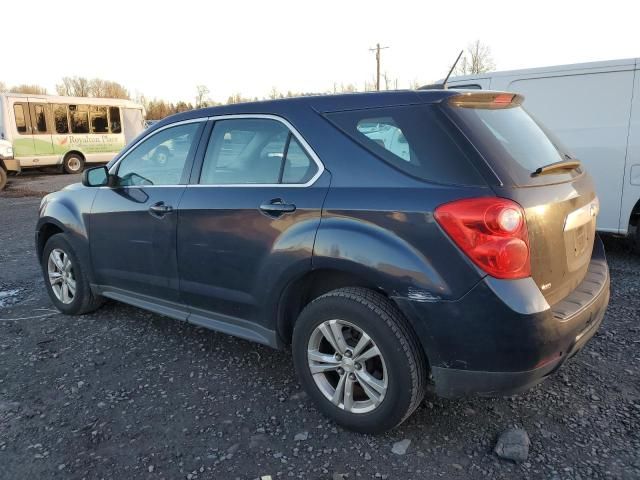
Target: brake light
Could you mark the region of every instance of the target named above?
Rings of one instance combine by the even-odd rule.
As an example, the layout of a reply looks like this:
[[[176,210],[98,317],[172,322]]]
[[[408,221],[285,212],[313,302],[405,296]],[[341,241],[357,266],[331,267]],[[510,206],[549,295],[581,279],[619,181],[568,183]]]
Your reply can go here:
[[[511,94],[497,94],[493,100],[494,105],[495,104],[502,105],[507,105],[511,103],[515,95]]]
[[[505,279],[525,278],[531,275],[529,241],[524,211],[521,206],[510,200],[494,197],[482,197],[456,201],[444,204],[436,208],[434,215],[437,222],[462,251],[480,268],[493,277]]]
[[[449,97],[448,104],[455,107],[483,109],[500,109],[516,107],[522,104],[524,97],[518,94],[499,92],[461,92],[456,95]]]

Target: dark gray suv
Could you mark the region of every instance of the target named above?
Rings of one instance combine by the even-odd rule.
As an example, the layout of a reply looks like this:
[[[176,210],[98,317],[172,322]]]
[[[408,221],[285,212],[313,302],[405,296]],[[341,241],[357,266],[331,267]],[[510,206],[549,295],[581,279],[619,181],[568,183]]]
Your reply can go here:
[[[52,303],[65,314],[83,314],[98,308],[106,297],[168,316],[279,348],[291,348],[299,380],[322,411],[346,427],[363,432],[382,432],[403,422],[422,401],[428,381],[441,396],[505,394],[525,389],[541,381],[582,348],[601,323],[609,298],[609,275],[602,244],[595,231],[598,202],[591,179],[576,160],[521,107],[522,97],[511,93],[434,90],[310,97],[212,108],[182,113],[153,125],[106,166],[85,171],[83,182],[43,198],[36,234],[37,250]]]

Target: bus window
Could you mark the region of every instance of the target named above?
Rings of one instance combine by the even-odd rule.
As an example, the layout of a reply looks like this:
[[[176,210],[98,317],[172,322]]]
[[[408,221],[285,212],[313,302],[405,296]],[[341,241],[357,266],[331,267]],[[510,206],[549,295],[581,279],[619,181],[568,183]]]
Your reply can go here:
[[[48,132],[47,123],[46,104],[30,104],[31,108],[33,134],[44,134]]]
[[[23,104],[14,104],[14,112],[17,130],[21,134],[27,134],[27,123],[25,117],[25,113]]]
[[[109,107],[110,129],[112,133],[121,133],[122,131],[120,116],[120,111],[119,107]]]
[[[88,105],[69,105],[70,114],[71,122],[71,129],[72,133],[82,133],[84,134],[89,133]]]
[[[90,111],[91,133],[108,133],[107,108],[106,106],[90,106]]]
[[[54,120],[55,126],[55,132],[59,134],[69,134],[69,124],[68,120],[67,107],[66,105],[59,104],[57,105],[53,105]]]

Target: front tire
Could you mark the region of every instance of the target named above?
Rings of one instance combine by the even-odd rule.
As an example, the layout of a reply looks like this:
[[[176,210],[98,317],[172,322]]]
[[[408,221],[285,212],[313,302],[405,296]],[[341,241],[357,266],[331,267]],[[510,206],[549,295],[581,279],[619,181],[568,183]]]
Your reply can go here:
[[[302,385],[321,411],[345,428],[363,433],[381,433],[397,426],[410,416],[424,398],[427,379],[427,365],[425,356],[407,322],[395,305],[379,293],[363,288],[341,288],[319,297],[305,307],[295,324],[292,345],[295,368]]]
[[[65,173],[70,174],[77,174],[81,173],[84,169],[85,161],[83,157],[77,154],[69,154],[64,158],[62,166]]]
[[[75,252],[65,234],[56,234],[49,238],[44,247],[41,263],[46,289],[54,305],[60,312],[70,315],[78,315],[87,313],[97,309],[103,304],[103,298],[94,294],[91,290],[89,281]]]
[[[7,183],[7,174],[6,170],[2,167],[0,165],[0,191],[2,191],[5,187]]]

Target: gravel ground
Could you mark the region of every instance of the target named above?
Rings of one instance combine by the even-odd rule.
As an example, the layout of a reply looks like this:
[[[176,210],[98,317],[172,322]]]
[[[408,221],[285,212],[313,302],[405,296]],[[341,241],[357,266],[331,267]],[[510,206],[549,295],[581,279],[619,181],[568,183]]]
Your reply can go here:
[[[603,326],[589,344],[554,376],[527,393],[507,398],[474,398],[454,401],[439,399],[431,394],[406,424],[383,436],[363,436],[343,430],[320,415],[297,385],[289,353],[274,350],[112,302],[93,314],[70,318],[54,312],[44,290],[33,248],[33,231],[39,200],[37,192],[50,191],[74,179],[68,176],[29,175],[13,178],[8,190],[0,195],[0,454],[0,479],[44,478],[254,479],[263,476],[312,479],[507,478],[579,479],[592,478],[640,479],[640,257],[630,254],[622,241],[611,238],[605,240],[612,274],[612,298]],[[527,461],[517,464],[498,458],[493,451],[499,433],[513,426],[525,429],[532,442]]]

